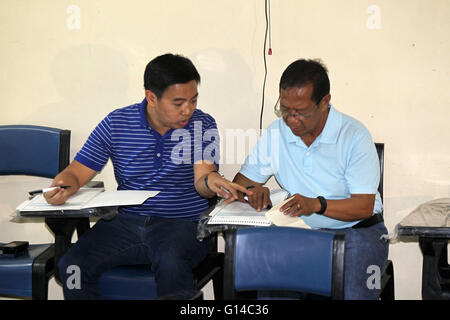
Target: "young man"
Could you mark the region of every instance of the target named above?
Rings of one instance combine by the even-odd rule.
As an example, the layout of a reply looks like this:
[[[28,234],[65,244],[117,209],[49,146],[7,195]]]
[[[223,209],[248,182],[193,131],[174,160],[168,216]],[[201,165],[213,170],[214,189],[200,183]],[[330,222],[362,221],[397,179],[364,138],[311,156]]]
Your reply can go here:
[[[111,221],[100,220],[63,256],[58,265],[66,299],[101,299],[97,289],[97,279],[104,271],[117,265],[134,264],[149,264],[156,275],[158,297],[193,288],[193,269],[207,256],[207,242],[199,242],[196,238],[197,222],[201,214],[208,206],[207,199],[217,194],[231,201],[238,196],[237,190],[246,193],[246,189],[223,178],[216,172],[219,155],[219,137],[215,120],[210,116],[197,109],[199,74],[190,60],[178,55],[166,54],[156,58],[147,65],[144,76],[145,97],[142,102],[113,111],[98,124],[72,162],[65,170],[55,177],[52,186],[70,185],[68,189],[58,188],[44,194],[48,202],[55,205],[63,203],[82,186],[102,170],[108,159],[112,161],[119,190],[156,190],[161,192],[155,197],[148,199],[143,205],[121,207],[117,216]],[[81,272],[81,289],[70,289],[66,287],[67,269],[71,265],[77,265]]]
[[[378,157],[371,135],[362,123],[336,110],[330,103],[330,84],[326,69],[320,62],[309,60],[297,60],[287,67],[281,78],[280,86],[279,108],[275,107],[277,115],[281,118],[272,123],[245,162],[233,181],[245,187],[252,185],[253,195],[248,196],[250,205],[259,210],[270,205],[269,190],[263,185],[273,174],[279,184],[294,197],[279,209],[292,216],[301,216],[308,225],[315,229],[321,229],[346,233],[345,272],[345,299],[378,299],[379,291],[367,281],[376,266],[382,272],[388,256],[388,243],[380,237],[387,232],[381,215],[383,208],[378,190],[380,170]]]

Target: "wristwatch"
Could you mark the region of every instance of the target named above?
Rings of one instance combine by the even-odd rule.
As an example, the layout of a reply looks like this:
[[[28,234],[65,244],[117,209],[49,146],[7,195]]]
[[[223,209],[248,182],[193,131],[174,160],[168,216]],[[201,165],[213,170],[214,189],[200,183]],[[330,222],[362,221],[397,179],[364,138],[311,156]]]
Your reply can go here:
[[[322,215],[323,215],[327,208],[327,203],[326,199],[322,196],[318,196],[317,198],[318,198],[321,204],[321,209],[317,212],[315,213]]]

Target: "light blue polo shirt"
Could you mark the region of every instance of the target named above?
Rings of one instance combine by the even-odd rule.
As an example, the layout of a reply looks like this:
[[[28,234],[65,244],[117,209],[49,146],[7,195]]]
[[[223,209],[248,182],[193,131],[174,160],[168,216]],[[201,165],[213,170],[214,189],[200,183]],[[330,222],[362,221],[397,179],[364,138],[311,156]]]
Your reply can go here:
[[[376,194],[374,213],[382,212],[382,204],[378,189],[380,174],[379,160],[375,146],[370,133],[362,123],[357,120],[338,111],[330,104],[330,109],[327,121],[322,132],[308,148],[300,138],[294,135],[290,129],[281,118],[273,122],[267,129],[242,166],[240,173],[252,180],[259,183],[265,183],[273,174],[282,188],[293,194],[297,193],[307,197],[313,197],[322,196],[329,200],[350,198],[350,194]],[[312,229],[323,228],[329,228],[333,229],[350,227],[359,221],[350,222],[338,220],[315,214],[301,216]]]

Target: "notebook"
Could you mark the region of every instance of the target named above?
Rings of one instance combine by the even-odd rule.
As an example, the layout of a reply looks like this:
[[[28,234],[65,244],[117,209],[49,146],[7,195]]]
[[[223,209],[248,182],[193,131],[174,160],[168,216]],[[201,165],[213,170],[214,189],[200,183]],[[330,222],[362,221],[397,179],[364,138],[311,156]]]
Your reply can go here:
[[[210,214],[211,218],[209,219],[208,224],[226,224],[239,225],[262,226],[269,226],[273,224],[279,226],[286,225],[294,227],[310,228],[300,217],[279,217],[279,215],[284,215],[279,210],[283,203],[288,200],[289,193],[285,190],[281,189],[276,189],[270,191],[270,196],[273,206],[271,210],[263,209],[262,211],[258,212],[247,203],[237,202],[237,201],[224,205],[218,205]]]

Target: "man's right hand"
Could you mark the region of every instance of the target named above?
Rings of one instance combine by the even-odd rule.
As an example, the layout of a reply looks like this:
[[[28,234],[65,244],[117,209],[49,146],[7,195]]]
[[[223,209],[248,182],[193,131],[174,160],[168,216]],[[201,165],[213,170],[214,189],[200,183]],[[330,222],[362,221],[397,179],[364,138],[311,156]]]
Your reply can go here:
[[[82,164],[75,160],[73,160],[68,167],[67,167],[60,173],[55,177],[52,183],[51,187],[67,185],[71,187],[67,189],[59,188],[43,193],[43,195],[46,200],[49,204],[56,205],[61,205],[65,203],[70,196],[74,194],[79,190],[80,186],[82,186],[94,177],[96,173],[95,171]]]
[[[266,209],[272,206],[272,204],[270,198],[270,189],[261,185],[253,185],[246,188],[250,190],[253,192],[252,193],[251,195],[247,195],[247,200],[245,200],[243,195],[241,192],[239,195],[238,201],[245,202],[245,201],[249,203],[251,207],[255,208],[258,212],[262,210],[262,209]]]
[[[44,193],[43,194],[44,197],[49,204],[56,205],[61,205],[65,203],[70,195],[74,192],[72,192],[68,191],[72,188],[66,189],[65,189],[58,187],[64,185],[64,183],[62,180],[55,183],[57,184],[52,184],[51,187],[56,187],[55,189]]]

